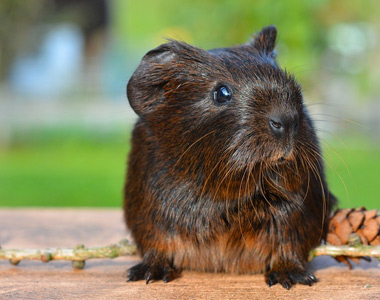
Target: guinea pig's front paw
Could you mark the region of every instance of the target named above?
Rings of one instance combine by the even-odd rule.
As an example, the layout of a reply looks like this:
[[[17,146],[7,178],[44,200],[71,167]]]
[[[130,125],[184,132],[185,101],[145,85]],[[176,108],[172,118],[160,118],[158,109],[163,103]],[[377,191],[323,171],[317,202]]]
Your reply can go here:
[[[165,284],[175,278],[176,272],[171,266],[167,265],[152,265],[152,266],[142,263],[141,263],[134,266],[128,270],[128,282],[133,281],[145,280],[147,285],[151,280],[163,280]]]
[[[302,269],[295,268],[288,270],[276,270],[272,269],[265,273],[265,280],[268,286],[270,287],[275,284],[279,283],[285,288],[289,290],[294,284],[298,283],[310,286],[317,281],[316,277],[312,274],[307,272]]]

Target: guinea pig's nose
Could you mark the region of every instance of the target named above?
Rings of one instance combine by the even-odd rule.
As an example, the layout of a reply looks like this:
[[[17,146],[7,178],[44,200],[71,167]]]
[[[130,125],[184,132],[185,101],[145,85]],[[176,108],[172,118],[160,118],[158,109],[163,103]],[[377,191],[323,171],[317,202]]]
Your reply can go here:
[[[281,137],[287,132],[291,130],[294,135],[297,131],[299,122],[298,118],[298,114],[291,115],[289,114],[275,114],[277,115],[272,115],[269,119],[269,126],[273,134],[277,137]]]

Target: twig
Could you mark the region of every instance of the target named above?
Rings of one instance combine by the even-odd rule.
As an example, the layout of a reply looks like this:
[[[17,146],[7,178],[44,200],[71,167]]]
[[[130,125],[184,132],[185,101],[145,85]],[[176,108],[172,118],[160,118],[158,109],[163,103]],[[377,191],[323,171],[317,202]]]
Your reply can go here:
[[[75,248],[60,248],[38,249],[0,249],[0,259],[8,259],[13,265],[17,265],[22,260],[40,260],[44,262],[48,262],[52,260],[71,260],[74,268],[80,269],[84,268],[85,260],[97,258],[113,258],[121,256],[134,255],[136,254],[136,245],[127,240],[123,240],[118,243],[102,247],[89,247],[87,248],[82,245],[80,245]],[[360,245],[352,246],[346,245],[342,246],[322,245],[310,251],[309,260],[311,260],[317,256],[327,255],[335,257],[337,256],[356,257],[375,257],[380,259],[380,246],[366,246]]]
[[[75,248],[59,248],[37,249],[0,249],[0,259],[8,259],[12,265],[17,265],[22,260],[40,260],[44,262],[48,262],[52,260],[71,260],[74,268],[83,269],[85,260],[96,258],[115,258],[121,256],[136,254],[136,246],[126,239],[119,242],[120,243],[101,247],[89,247],[87,248],[82,245],[80,245]]]
[[[362,245],[354,246],[345,245],[341,246],[326,245],[322,245],[317,247],[310,251],[310,261],[313,257],[318,256],[327,255],[335,257],[337,256],[358,257],[375,257],[380,259],[380,246],[366,246]]]

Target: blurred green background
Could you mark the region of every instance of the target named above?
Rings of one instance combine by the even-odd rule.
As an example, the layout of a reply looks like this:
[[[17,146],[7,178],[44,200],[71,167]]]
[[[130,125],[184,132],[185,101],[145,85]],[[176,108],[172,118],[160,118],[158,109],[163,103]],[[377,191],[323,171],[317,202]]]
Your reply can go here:
[[[248,42],[253,33],[270,24],[275,24],[279,31],[277,48],[280,65],[296,75],[303,87],[307,105],[316,124],[325,154],[328,179],[332,190],[339,198],[341,207],[355,207],[380,208],[380,193],[378,188],[380,165],[380,6],[377,0],[352,1],[334,0],[302,1],[216,0],[168,1],[140,0],[33,0],[2,0],[0,4],[0,206],[82,206],[121,207],[122,192],[130,132],[136,117],[129,107],[125,95],[125,85],[142,56],[150,49],[164,42],[166,38],[179,39],[206,49]]]

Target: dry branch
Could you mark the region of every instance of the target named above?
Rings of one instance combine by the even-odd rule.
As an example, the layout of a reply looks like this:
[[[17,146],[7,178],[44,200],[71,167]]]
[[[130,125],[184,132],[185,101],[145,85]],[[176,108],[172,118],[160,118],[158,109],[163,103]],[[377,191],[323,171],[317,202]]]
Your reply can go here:
[[[310,252],[310,256],[309,260],[312,260],[316,256],[327,255],[335,257],[339,256],[356,257],[360,258],[361,257],[371,257],[380,258],[380,246],[365,246],[361,245],[355,246],[344,245],[342,246],[326,245],[322,245],[315,248]]]
[[[52,260],[71,260],[74,268],[83,269],[85,260],[97,258],[113,258],[121,256],[134,255],[136,254],[136,245],[127,240],[122,240],[119,243],[101,247],[89,247],[87,248],[82,245],[78,246],[75,248],[59,248],[37,249],[0,249],[0,259],[8,259],[13,265],[17,265],[22,260],[40,260],[44,262],[48,262]],[[327,255],[335,257],[343,256],[351,258],[354,257],[375,257],[380,259],[380,246],[363,246],[362,243],[354,246],[350,245],[339,246],[327,245],[322,245],[313,249],[310,253],[309,260],[312,260],[315,256]]]
[[[83,269],[85,260],[96,258],[115,258],[121,256],[136,254],[136,246],[127,240],[125,239],[118,243],[107,246],[97,247],[85,247],[81,244],[75,248],[59,248],[37,249],[0,249],[0,259],[8,259],[12,265],[17,265],[22,260],[40,260],[44,262],[48,262],[52,260],[71,260],[74,268]]]

